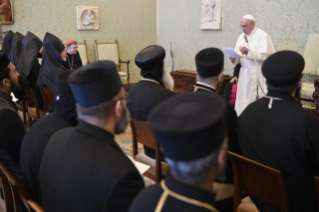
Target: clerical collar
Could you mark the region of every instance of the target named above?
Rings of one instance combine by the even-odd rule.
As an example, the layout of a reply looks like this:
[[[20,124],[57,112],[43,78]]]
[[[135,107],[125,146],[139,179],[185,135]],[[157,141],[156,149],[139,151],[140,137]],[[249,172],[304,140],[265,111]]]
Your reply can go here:
[[[288,100],[293,100],[293,97],[290,95],[289,94],[277,91],[269,91],[265,97],[264,95],[264,98],[268,98],[269,99],[268,108],[268,109],[272,109],[273,101],[275,100],[279,101]]]
[[[146,81],[153,82],[159,85],[161,84],[155,80],[146,78],[143,78],[142,81]]]
[[[201,85],[214,89],[212,90],[216,90],[217,89],[213,86],[202,82],[198,82],[198,81],[195,83]]]

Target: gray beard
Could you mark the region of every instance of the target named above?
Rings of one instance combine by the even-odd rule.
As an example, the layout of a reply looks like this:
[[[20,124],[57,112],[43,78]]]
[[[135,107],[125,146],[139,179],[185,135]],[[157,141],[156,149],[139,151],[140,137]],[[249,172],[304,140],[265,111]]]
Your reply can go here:
[[[124,132],[125,132],[126,129],[129,123],[130,119],[130,114],[127,108],[125,108],[125,110],[123,112],[123,117],[115,126],[115,134],[120,134]]]
[[[165,87],[170,90],[173,91],[174,87],[174,80],[169,71],[163,66],[162,82]]]

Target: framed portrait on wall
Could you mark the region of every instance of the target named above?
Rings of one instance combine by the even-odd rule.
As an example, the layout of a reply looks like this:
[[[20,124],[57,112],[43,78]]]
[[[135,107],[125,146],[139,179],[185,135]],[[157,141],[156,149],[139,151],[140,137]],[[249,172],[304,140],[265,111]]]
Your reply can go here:
[[[0,0],[0,23],[3,24],[13,24],[13,0]]]
[[[99,30],[99,18],[98,7],[79,6],[77,6],[77,20],[78,30],[81,31],[90,31]]]
[[[223,0],[202,0],[201,11],[201,22],[200,29],[205,30],[222,30],[222,14],[223,4]]]

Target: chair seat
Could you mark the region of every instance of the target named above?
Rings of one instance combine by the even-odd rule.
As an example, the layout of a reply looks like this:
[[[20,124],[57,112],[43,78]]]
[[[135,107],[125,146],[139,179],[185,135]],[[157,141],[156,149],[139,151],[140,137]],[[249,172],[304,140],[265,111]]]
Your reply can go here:
[[[154,175],[155,175],[155,166],[156,162],[155,159],[149,157],[143,153],[138,153],[135,157],[134,159],[139,162],[146,164],[150,166],[149,170],[146,172],[149,172]],[[161,161],[162,167],[162,176],[165,176],[167,172],[168,172],[170,168],[169,167],[166,163],[162,162]]]
[[[118,72],[122,82],[126,82],[127,80],[128,74],[125,72]]]
[[[36,109],[35,107],[28,107],[28,116],[32,118],[37,120]],[[41,117],[45,115],[43,111],[41,110],[39,111],[40,117]]]
[[[259,211],[256,206],[252,201],[248,195],[247,197],[241,200],[241,204],[238,206],[237,211],[238,212],[259,212]]]
[[[216,202],[227,199],[232,198],[234,195],[234,185],[232,184],[228,184],[224,183],[214,182],[213,185],[213,191],[216,195],[216,197],[215,202]]]
[[[315,89],[314,87],[314,83],[313,82],[311,83],[303,82],[302,84],[302,88],[300,92],[300,96],[302,99],[313,100],[313,97],[312,96]]]

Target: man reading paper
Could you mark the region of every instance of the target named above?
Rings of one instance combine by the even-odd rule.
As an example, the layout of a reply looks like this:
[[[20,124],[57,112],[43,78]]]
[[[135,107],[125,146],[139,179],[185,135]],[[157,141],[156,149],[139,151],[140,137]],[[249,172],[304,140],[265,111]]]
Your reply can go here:
[[[256,100],[257,96],[262,97],[267,93],[267,89],[264,78],[261,72],[261,66],[264,60],[269,56],[275,52],[270,36],[262,30],[256,27],[255,22],[255,18],[251,15],[245,15],[241,21],[240,26],[243,30],[243,32],[238,38],[236,45],[234,49],[236,53],[243,57],[238,59],[230,57],[231,63],[241,64],[241,68],[239,73],[239,77],[237,95],[236,100],[235,107],[238,117],[243,111],[247,105]],[[234,77],[230,82],[238,81],[237,77]],[[258,83],[258,89],[256,88]],[[246,36],[247,42],[245,39]]]

